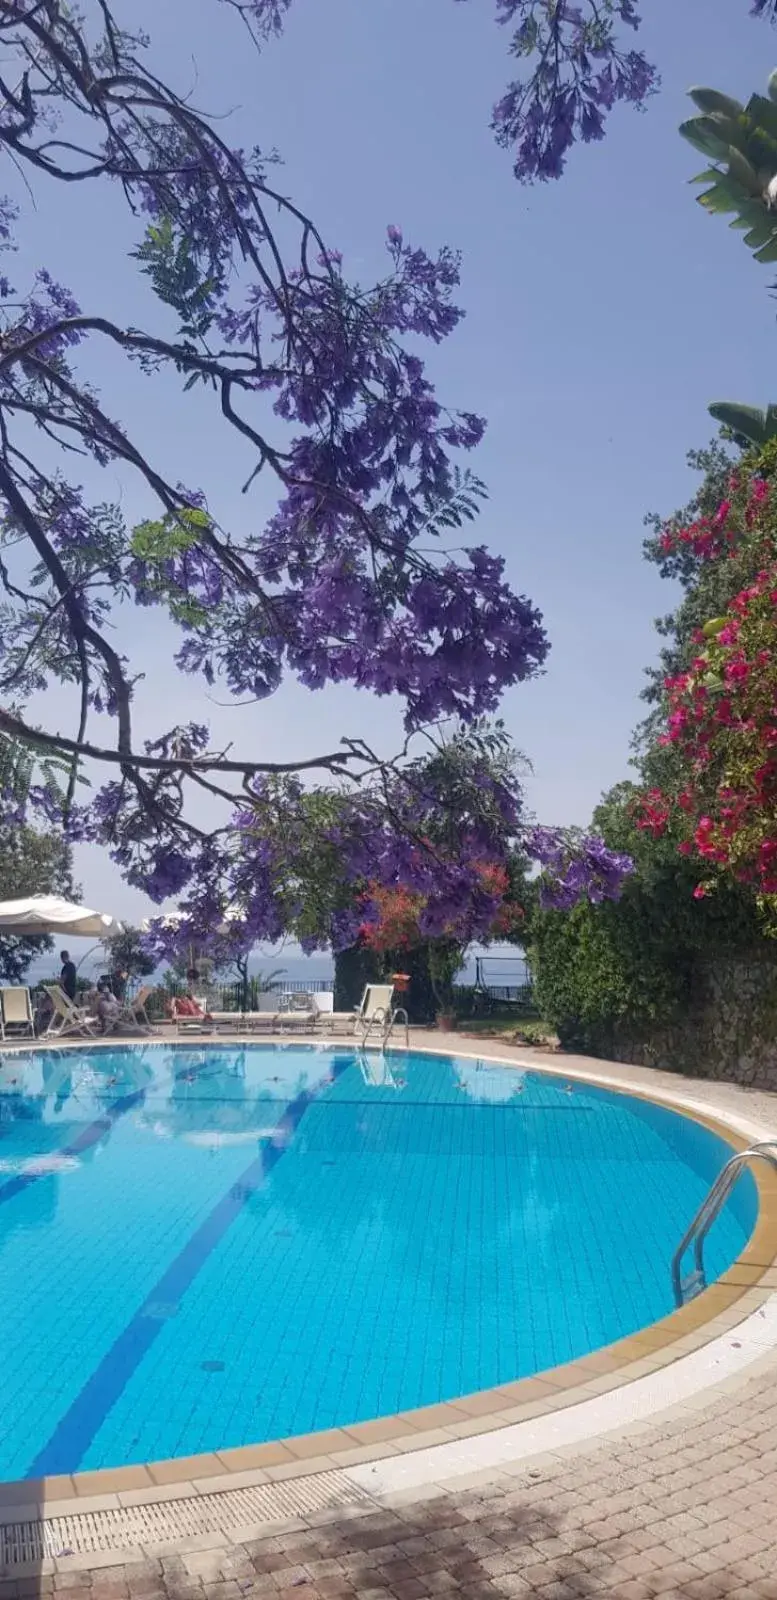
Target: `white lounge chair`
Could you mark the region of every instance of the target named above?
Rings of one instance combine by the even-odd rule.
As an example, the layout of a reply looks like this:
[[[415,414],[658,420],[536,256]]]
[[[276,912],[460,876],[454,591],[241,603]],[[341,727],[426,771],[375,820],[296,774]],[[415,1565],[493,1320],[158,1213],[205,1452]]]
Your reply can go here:
[[[292,1001],[290,1007],[278,1014],[278,1023],[281,1031],[292,1032],[311,1032],[315,1027],[318,1017],[318,1013],[313,1005],[311,996],[306,993],[299,993],[292,996]]]
[[[0,1036],[4,1040],[10,1037],[34,1037],[34,1021],[29,988],[19,986],[0,989]]]
[[[348,1011],[327,1010],[319,1014],[319,1021],[333,1031],[348,1031],[355,1034],[360,1024],[369,1022],[376,1007],[385,1012],[386,1008],[390,1008],[394,986],[367,984],[364,989],[358,1008]]]
[[[98,1027],[97,1019],[93,1017],[85,1010],[76,1006],[69,998],[59,984],[44,984],[43,987],[52,1002],[53,1013],[43,1036],[54,1037],[63,1037],[70,1034],[77,1034],[83,1036],[94,1036]]]
[[[213,1019],[212,1014],[208,1012],[206,997],[192,996],[193,1003],[200,1009],[198,1013],[192,1014],[188,1010],[182,1013],[178,1011],[178,997],[174,996],[171,1002],[170,1016],[176,1027],[177,1033],[200,1033],[213,1030]]]
[[[310,1006],[315,1013],[316,1027],[333,1033],[336,1017],[333,1007],[333,994],[330,990],[320,992],[312,992],[310,996]],[[345,1014],[346,1021],[351,1014]],[[338,1014],[342,1020],[344,1014]]]
[[[270,1027],[274,1026],[277,1020],[277,1013],[268,1011],[225,1011],[213,1010],[210,1014],[214,1023],[218,1026],[239,1033],[261,1026]]]
[[[394,988],[393,984],[368,984],[365,988],[361,1003],[355,1018],[354,1031],[360,1033],[363,1046],[370,1036],[385,1038],[393,1017],[392,1004]]]
[[[126,1000],[123,1004],[116,1024],[117,1028],[124,1024],[131,1027],[140,1027],[149,1032],[154,1032],[146,1011],[146,1004],[153,991],[152,985],[144,985],[140,989],[134,999]]]

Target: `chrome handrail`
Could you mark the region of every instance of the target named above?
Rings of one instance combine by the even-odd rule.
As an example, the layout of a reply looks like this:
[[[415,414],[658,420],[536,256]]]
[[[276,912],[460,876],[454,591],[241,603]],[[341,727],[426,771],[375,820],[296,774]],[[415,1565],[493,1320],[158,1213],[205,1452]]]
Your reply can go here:
[[[407,1011],[402,1006],[392,1010],[379,1006],[362,1026],[361,1047],[365,1048],[373,1031],[380,1032],[382,1048],[386,1045],[392,1034],[395,1024],[400,1017],[404,1019],[405,1039],[406,1048],[409,1044],[409,1021]]]
[[[706,1285],[703,1257],[704,1241],[711,1227],[747,1165],[752,1160],[764,1160],[777,1171],[777,1140],[767,1140],[758,1143],[733,1155],[719,1173],[682,1239],[672,1259],[671,1270],[675,1302],[678,1307],[683,1306],[686,1289],[699,1293]],[[686,1280],[682,1278],[681,1269],[683,1256],[693,1241],[694,1247],[694,1270]]]
[[[369,1017],[361,1019],[361,1048],[365,1047],[373,1031],[380,1030],[383,1037],[385,1037],[385,1030],[388,1024],[388,1013],[385,1007],[376,1007]]]
[[[384,1032],[383,1041],[384,1046],[388,1043],[396,1023],[400,1017],[404,1019],[403,1023],[405,1034],[405,1047],[409,1048],[409,1020],[407,1010],[403,1007],[398,1007],[391,1012]]]

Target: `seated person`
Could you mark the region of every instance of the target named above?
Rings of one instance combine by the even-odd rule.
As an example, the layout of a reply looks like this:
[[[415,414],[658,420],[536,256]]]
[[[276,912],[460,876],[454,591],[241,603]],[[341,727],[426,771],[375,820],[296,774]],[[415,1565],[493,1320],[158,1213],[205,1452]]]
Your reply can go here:
[[[212,1018],[209,1012],[205,1011],[190,991],[182,996],[172,997],[169,1008],[172,1018],[189,1019],[193,1021],[200,1021],[211,1022]]]
[[[96,986],[91,988],[85,996],[85,1004],[90,1015],[97,1018],[100,1023],[100,1032],[106,1033],[116,1025],[121,1013],[121,1008],[120,1004],[111,990],[109,980],[101,978]]]

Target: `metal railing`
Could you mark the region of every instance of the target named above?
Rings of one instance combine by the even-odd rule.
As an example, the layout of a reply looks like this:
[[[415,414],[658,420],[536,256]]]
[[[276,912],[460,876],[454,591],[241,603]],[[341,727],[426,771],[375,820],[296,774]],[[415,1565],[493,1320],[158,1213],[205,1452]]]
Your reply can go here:
[[[385,1048],[397,1022],[401,1017],[405,1033],[405,1045],[409,1046],[409,1024],[407,1011],[402,1007],[394,1009],[379,1007],[368,1017],[361,1022],[362,1031],[360,1045],[363,1050],[373,1037]]]
[[[703,1254],[705,1238],[729,1197],[739,1178],[750,1162],[762,1160],[777,1170],[777,1140],[768,1140],[754,1145],[733,1155],[722,1169],[692,1221],[672,1259],[671,1270],[675,1302],[678,1308],[706,1288]],[[694,1270],[683,1279],[682,1273],[682,1259],[692,1242],[694,1246]]]
[[[405,1047],[409,1048],[409,1022],[407,1010],[403,1007],[398,1007],[390,1013],[384,1033],[383,1042],[384,1046],[388,1044],[395,1027],[401,1018],[402,1020],[400,1025],[404,1028],[405,1036]]]
[[[308,981],[292,980],[280,980],[270,989],[261,988],[255,978],[249,978],[247,986],[239,981],[228,984],[209,985],[209,1001],[212,1009],[237,1014],[247,1011],[271,1009],[281,1010],[285,1008],[283,997],[307,993],[332,992],[334,982],[321,979]],[[159,1017],[163,1016],[170,1000],[187,992],[189,986],[185,983],[168,979],[164,986],[156,988],[149,1004],[150,1008],[149,1014]]]

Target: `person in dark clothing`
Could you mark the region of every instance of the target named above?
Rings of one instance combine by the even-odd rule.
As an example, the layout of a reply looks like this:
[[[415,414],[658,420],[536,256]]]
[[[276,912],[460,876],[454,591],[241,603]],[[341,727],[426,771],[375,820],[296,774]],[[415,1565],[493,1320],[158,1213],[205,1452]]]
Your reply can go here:
[[[68,951],[64,950],[60,954],[60,959],[62,964],[60,978],[61,987],[71,1001],[75,1001],[76,995],[76,967],[71,959]]]

